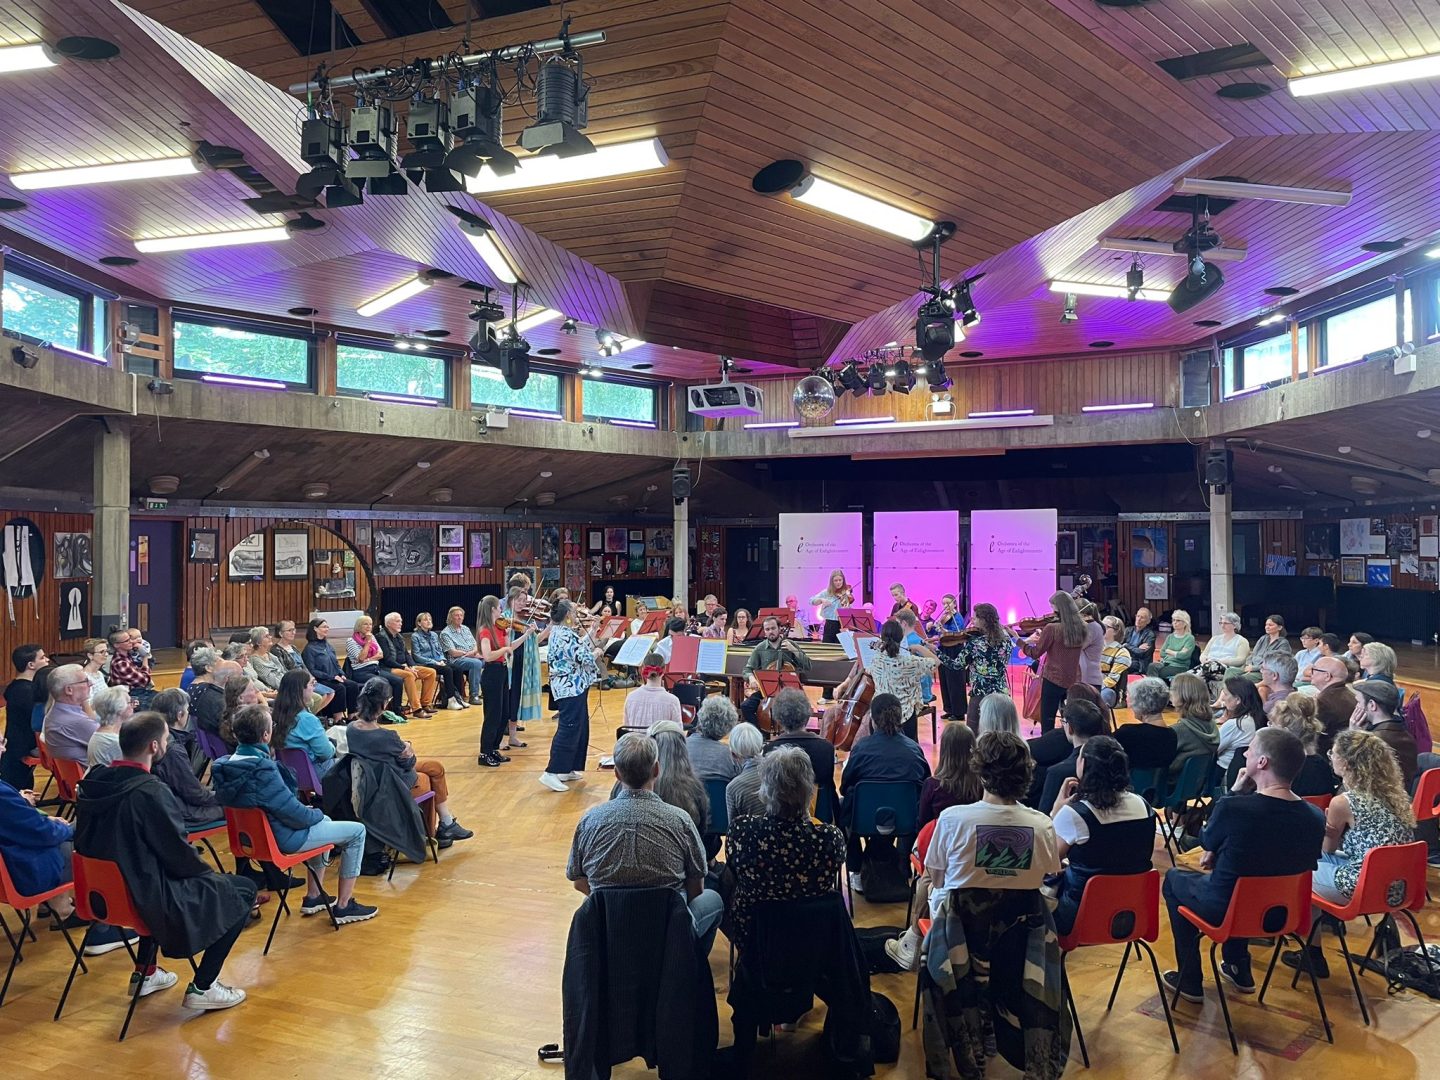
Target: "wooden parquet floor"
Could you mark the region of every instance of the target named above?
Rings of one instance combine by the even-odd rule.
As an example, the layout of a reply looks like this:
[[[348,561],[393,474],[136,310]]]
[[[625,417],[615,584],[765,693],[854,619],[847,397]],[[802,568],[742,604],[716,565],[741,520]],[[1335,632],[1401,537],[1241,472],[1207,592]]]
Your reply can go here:
[[[582,899],[563,878],[570,838],[580,814],[609,795],[611,773],[594,772],[570,794],[551,793],[536,782],[554,726],[549,720],[529,725],[529,745],[500,770],[480,769],[475,762],[481,710],[469,709],[413,722],[404,731],[424,757],[439,758],[450,772],[453,807],[477,837],[443,852],[440,863],[398,868],[393,882],[363,877],[356,895],[381,907],[379,919],[333,932],[322,917],[283,920],[269,957],[261,957],[265,930],[260,923],[243,935],[221,978],[248,991],[247,1003],[227,1012],[191,1016],[180,1007],[181,987],[143,999],[125,1044],[115,1043],[124,1009],[128,963],[123,951],[93,959],[89,976],[79,976],[62,1022],[50,1021],[70,957],[58,935],[41,929],[0,1011],[1,1078],[72,1078],[94,1068],[109,1077],[463,1077],[469,1080],[537,1080],[562,1076],[562,1066],[538,1063],[536,1047],[561,1038],[560,978],[569,919]],[[1205,1078],[1296,1076],[1374,1080],[1440,1076],[1440,1004],[1409,993],[1387,996],[1376,975],[1362,979],[1375,1024],[1364,1028],[1337,954],[1323,992],[1337,1033],[1334,1047],[1325,1043],[1311,999],[1278,978],[1263,1008],[1244,998],[1233,1005],[1241,1046],[1238,1060],[1230,1054],[1213,988],[1202,1007],[1180,1003],[1177,1019],[1182,1054],[1172,1053],[1148,966],[1130,965],[1112,1013],[1103,1009],[1121,950],[1102,948],[1078,951],[1069,965],[1096,1077]],[[820,1005],[798,1029],[760,1045],[753,1076],[789,1080],[826,1076],[817,1040],[825,1012]],[[900,1062],[877,1070],[881,1077],[924,1077],[919,1035],[908,1030],[915,976],[890,974],[872,980],[898,1007],[905,1025]],[[591,762],[605,749],[622,710],[623,690],[596,696]],[[727,954],[722,937],[710,959],[720,1005],[722,1045],[731,1039],[725,993]],[[900,924],[904,905],[873,906],[860,899],[856,918],[861,925]],[[1426,935],[1440,942],[1440,908],[1431,905],[1422,916]],[[1162,914],[1161,965],[1174,966],[1166,922]],[[1440,690],[1426,690],[1427,715],[1440,718]],[[618,1077],[647,1076],[642,1062],[617,1068]],[[1020,1075],[996,1060],[988,1076]],[[1154,865],[1169,867],[1162,849]],[[1081,1070],[1077,1047],[1070,1068]]]

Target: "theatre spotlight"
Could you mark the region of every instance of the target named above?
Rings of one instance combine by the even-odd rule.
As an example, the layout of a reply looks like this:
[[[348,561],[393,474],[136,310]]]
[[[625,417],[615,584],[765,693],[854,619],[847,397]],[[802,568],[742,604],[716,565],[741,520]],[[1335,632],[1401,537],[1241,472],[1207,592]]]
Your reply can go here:
[[[486,164],[496,176],[513,175],[518,160],[502,143],[504,93],[499,87],[493,63],[485,84],[464,86],[451,97],[452,130],[458,144],[446,156],[444,166],[467,177],[478,177]]]
[[[1145,278],[1143,268],[1137,255],[1132,261],[1132,265],[1127,272],[1126,280],[1127,300],[1135,301],[1144,285]]]
[[[853,359],[846,362],[839,370],[836,377],[841,388],[849,391],[856,397],[863,396],[867,390],[867,384],[865,378],[861,375],[857,362]]]
[[[937,391],[949,389],[953,384],[953,380],[948,375],[943,360],[938,359],[933,361],[927,361],[924,367],[924,373],[930,390]]]
[[[879,396],[883,395],[887,389],[886,372],[884,362],[876,361],[869,366],[866,378],[866,382],[872,395]]]
[[[1063,323],[1078,322],[1078,313],[1077,309],[1078,299],[1077,294],[1072,292],[1065,293],[1065,302],[1060,321]],[[1134,296],[1132,293],[1132,300]]]
[[[963,280],[941,296],[961,322],[962,326],[967,329],[979,323],[981,316],[971,294],[971,285],[986,275],[982,273]]]
[[[916,386],[916,376],[909,361],[902,358],[894,363],[891,378],[891,386],[895,391],[907,394]]]
[[[344,175],[352,181],[376,180],[390,177],[396,173],[393,159],[396,147],[396,135],[392,110],[384,105],[357,105],[348,118],[346,129],[346,140],[356,156],[344,164]],[[374,193],[383,193],[372,184],[371,189]]]
[[[521,147],[534,153],[549,154],[563,158],[596,152],[595,147],[581,131],[588,123],[588,88],[584,82],[583,61],[576,51],[568,49],[551,57],[539,67],[535,81],[537,119],[521,132],[519,142]]]
[[[578,334],[578,326],[577,321],[573,318],[567,317],[562,323],[560,328],[562,333],[572,336]]]
[[[915,346],[927,364],[941,359],[956,344],[956,335],[954,309],[942,298],[932,298],[921,307],[917,315]]]

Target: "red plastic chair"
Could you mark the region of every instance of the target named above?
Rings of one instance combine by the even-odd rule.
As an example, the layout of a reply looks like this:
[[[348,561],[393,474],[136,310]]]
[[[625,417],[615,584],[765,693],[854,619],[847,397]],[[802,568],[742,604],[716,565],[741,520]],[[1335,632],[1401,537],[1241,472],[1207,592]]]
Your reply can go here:
[[[938,822],[938,818],[926,824],[919,832],[913,849],[909,856],[912,873],[904,925],[907,929],[911,924],[915,889],[920,877],[925,873],[924,861]]]
[[[31,929],[32,912],[37,906],[69,891],[73,887],[69,881],[47,891],[31,895],[22,894],[12,880],[3,857],[0,855],[0,903],[12,907],[21,918],[18,934],[13,935],[1,916],[0,923],[12,948],[12,954],[3,984],[0,988],[0,1006],[4,1002],[15,968],[22,959],[22,951],[27,934],[32,941],[36,940]],[[81,954],[63,923],[52,910],[51,915],[78,961]]]
[[[1388,925],[1398,938],[1394,917],[1398,912],[1407,918],[1421,946],[1421,952],[1430,968],[1430,961],[1424,938],[1413,912],[1424,909],[1427,862],[1427,845],[1421,840],[1409,844],[1374,847],[1364,856],[1355,890],[1349,903],[1340,905],[1317,894],[1312,895],[1313,904],[1343,924],[1361,917],[1380,916],[1381,920],[1364,958],[1368,961],[1377,948],[1383,929]],[[1364,1023],[1369,1026],[1370,1020],[1344,933],[1338,937]],[[1399,904],[1390,904],[1388,894],[1392,885],[1404,882],[1404,896]],[[1307,945],[1313,945],[1320,927],[1318,920],[1308,936]],[[1291,986],[1296,986],[1299,974],[1297,970]],[[1430,974],[1433,981],[1435,974],[1432,966]]]
[[[1440,817],[1440,769],[1430,769],[1420,774],[1412,801],[1412,807],[1417,823]]]
[[[77,795],[77,785],[83,779],[87,769],[86,764],[70,759],[52,757],[50,767],[55,780],[60,804],[56,813],[73,819]]]
[[[268,818],[262,809],[226,807],[225,814],[230,850],[235,857],[249,859],[274,866],[286,883],[278,892],[279,902],[262,955],[267,955],[275,934],[281,914],[291,914],[287,901],[291,868],[333,850],[333,844],[324,844],[290,854],[281,852],[275,839]],[[319,879],[307,865],[306,874],[313,883],[318,894],[321,890]],[[339,930],[331,904],[327,902],[325,906],[333,927]]]
[[[1303,800],[1315,806],[1323,811],[1327,810],[1334,797],[1333,793],[1323,795],[1302,796]]]
[[[1076,1005],[1068,980],[1066,960],[1070,951],[1082,947],[1125,943],[1126,948],[1106,1008],[1111,1010],[1133,948],[1138,960],[1141,950],[1148,956],[1165,1015],[1175,1053],[1179,1054],[1178,1040],[1156,957],[1150,945],[1159,938],[1160,874],[1152,870],[1130,875],[1094,875],[1087,880],[1071,932],[1060,936],[1062,984],[1085,1066],[1090,1064]]]
[[[73,853],[72,860],[76,912],[82,919],[105,924],[121,930],[132,930],[143,938],[150,937],[150,930],[136,909],[130,892],[116,863]],[[124,1041],[139,998],[143,980],[133,980],[129,1004],[118,1040]],[[77,970],[83,966],[78,950],[53,1019],[59,1021]],[[141,959],[127,939],[123,942],[133,962],[139,967]],[[154,945],[141,944],[142,953],[149,951],[146,962],[154,958]]]
[[[1301,947],[1302,962],[1310,980],[1328,1042],[1334,1044],[1333,1033],[1314,972],[1310,965],[1303,938],[1311,929],[1311,871],[1295,875],[1267,877],[1241,877],[1237,879],[1224,920],[1219,926],[1212,925],[1186,906],[1179,907],[1180,914],[1211,941],[1210,962],[1221,1004],[1233,1053],[1238,1057],[1238,1047],[1216,956],[1219,945],[1234,938],[1275,937],[1275,946],[1258,999],[1262,1003],[1282,947],[1288,937]],[[1182,969],[1171,1002],[1172,1008],[1178,1005],[1179,989],[1185,974]]]

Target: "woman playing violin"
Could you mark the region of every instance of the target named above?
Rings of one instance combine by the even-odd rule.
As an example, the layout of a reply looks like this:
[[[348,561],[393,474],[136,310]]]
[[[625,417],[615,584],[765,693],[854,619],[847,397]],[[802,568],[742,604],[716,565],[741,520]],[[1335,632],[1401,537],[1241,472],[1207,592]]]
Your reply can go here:
[[[1044,658],[1041,674],[1042,679],[1039,723],[1042,733],[1053,729],[1057,713],[1070,685],[1080,681],[1081,653],[1089,640],[1089,631],[1075,600],[1068,592],[1058,591],[1050,599],[1051,606],[1058,618],[1057,622],[1048,623],[1024,642],[1022,646],[1026,654],[1033,658]]]
[[[958,603],[955,594],[946,594],[942,597],[940,616],[926,626],[927,632],[936,642],[942,659],[955,660],[962,644],[957,635],[964,629],[964,621],[958,612]],[[940,671],[940,683],[943,717],[948,720],[965,715],[967,711],[966,681],[965,668],[945,664]]]
[[[823,640],[832,643],[838,641],[839,626],[839,609],[854,606],[853,588],[847,583],[843,570],[837,569],[832,572],[826,590],[809,598],[808,603],[813,606],[818,604],[821,609],[820,614],[823,621]]]
[[[998,612],[993,604],[983,603],[975,605],[969,627],[965,629],[953,659],[943,660],[946,669],[953,667],[968,672],[969,694],[965,715],[968,725],[978,733],[980,701],[987,695],[994,693],[1009,694],[1007,671],[1014,643],[1011,633],[1000,624]]]

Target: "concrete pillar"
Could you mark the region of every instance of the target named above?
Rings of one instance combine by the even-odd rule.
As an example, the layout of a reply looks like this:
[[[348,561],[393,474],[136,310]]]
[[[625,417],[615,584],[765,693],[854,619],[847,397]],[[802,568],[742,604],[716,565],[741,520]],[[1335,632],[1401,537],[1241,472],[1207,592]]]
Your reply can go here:
[[[687,610],[690,610],[690,600],[688,592],[689,567],[688,525],[688,498],[675,501],[673,521],[673,566],[672,599],[684,600]]]
[[[94,578],[91,600],[91,626],[96,636],[103,636],[111,625],[128,625],[129,594],[130,474],[130,430],[127,418],[103,418],[96,424],[93,448],[93,544]]]
[[[1219,617],[1234,607],[1232,509],[1232,494],[1228,485],[1223,492],[1211,488],[1210,494],[1211,633],[1219,633]]]

